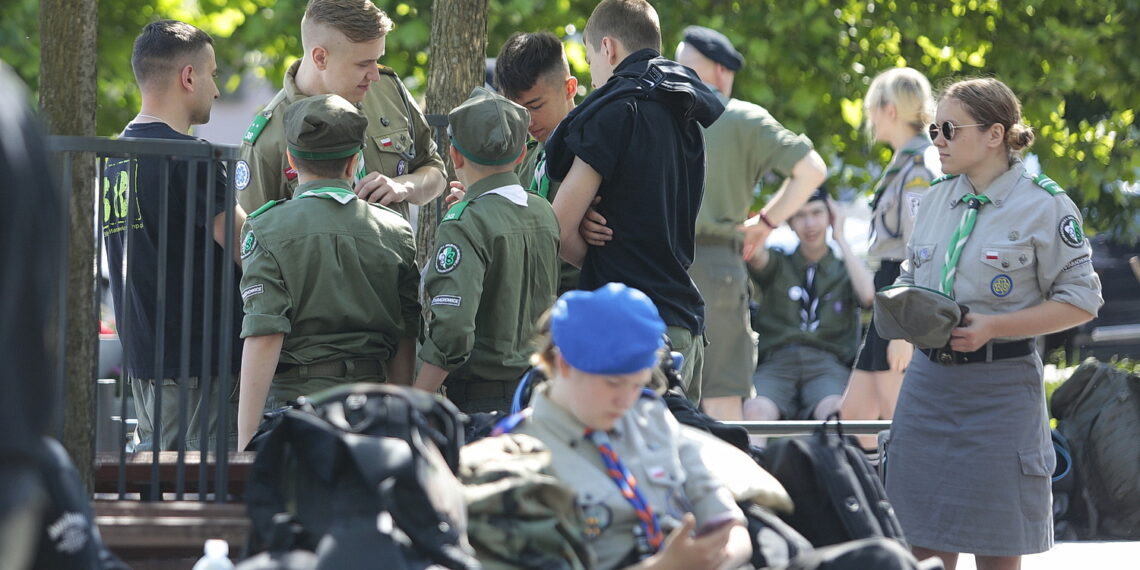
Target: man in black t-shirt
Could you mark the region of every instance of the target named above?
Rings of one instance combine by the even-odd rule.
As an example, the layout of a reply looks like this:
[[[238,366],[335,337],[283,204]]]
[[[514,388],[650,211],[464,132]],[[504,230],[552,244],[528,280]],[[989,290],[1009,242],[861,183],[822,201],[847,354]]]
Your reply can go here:
[[[547,168],[551,178],[563,181],[553,205],[561,226],[561,257],[582,268],[579,288],[593,290],[608,282],[620,282],[645,292],[659,309],[674,349],[686,356],[682,372],[686,395],[695,403],[700,401],[704,335],[704,301],[687,272],[693,260],[696,217],[704,189],[704,144],[700,126],[710,126],[723,111],[723,105],[692,71],[660,56],[661,36],[657,12],[644,0],[607,0],[597,5],[583,33],[595,91],[565,117],[546,142]],[[601,246],[588,245],[577,231],[594,197],[600,198],[597,209],[612,232],[612,239]]]
[[[225,263],[239,263],[238,255],[226,256],[222,246],[228,231],[232,236],[231,249],[236,252],[245,213],[225,197],[226,175],[222,164],[147,157],[107,161],[101,219],[106,244],[118,330],[126,352],[126,370],[134,393],[141,449],[178,449],[181,383],[189,390],[187,430],[183,438],[188,449],[200,449],[201,424],[208,418],[210,438],[216,436],[219,405],[217,393],[221,375],[230,377],[227,428],[231,449],[236,443],[236,374],[240,360],[239,330],[241,313],[236,274],[230,291],[222,291]],[[122,137],[189,141],[200,140],[186,134],[192,125],[207,123],[218,92],[214,79],[216,65],[212,40],[207,33],[182,22],[163,20],[148,25],[133,44],[132,65],[142,96],[142,109],[122,133]],[[226,226],[227,210],[232,210],[232,225]],[[195,187],[189,187],[193,168]],[[226,292],[231,303],[222,305]]]

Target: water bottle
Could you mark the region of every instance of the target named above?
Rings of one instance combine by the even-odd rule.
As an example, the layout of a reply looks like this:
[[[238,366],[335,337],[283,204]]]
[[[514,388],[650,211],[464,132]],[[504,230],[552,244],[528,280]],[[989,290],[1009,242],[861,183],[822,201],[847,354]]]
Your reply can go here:
[[[193,565],[193,570],[229,570],[235,567],[228,557],[228,553],[229,547],[227,541],[220,539],[210,539],[205,541],[204,548],[204,555]]]

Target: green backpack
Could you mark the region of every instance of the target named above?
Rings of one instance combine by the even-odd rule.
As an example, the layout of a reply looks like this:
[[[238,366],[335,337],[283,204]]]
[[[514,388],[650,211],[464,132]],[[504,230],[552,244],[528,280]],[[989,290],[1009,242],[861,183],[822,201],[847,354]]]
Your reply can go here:
[[[1067,438],[1078,477],[1077,484],[1087,506],[1087,538],[1107,538],[1140,539],[1140,421],[1140,377],[1091,358],[1085,361],[1052,395],[1051,411],[1058,420],[1058,431]]]

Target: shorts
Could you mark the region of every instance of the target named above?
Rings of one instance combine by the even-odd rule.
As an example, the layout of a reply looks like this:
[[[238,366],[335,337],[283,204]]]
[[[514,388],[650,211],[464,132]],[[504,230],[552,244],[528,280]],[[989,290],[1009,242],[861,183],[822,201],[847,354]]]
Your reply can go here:
[[[680,372],[686,397],[695,405],[699,405],[702,395],[703,369],[704,363],[705,341],[704,335],[695,335],[686,328],[674,326],[667,326],[667,334],[674,351],[681,353],[683,360]]]
[[[757,397],[763,396],[773,401],[779,409],[782,419],[813,419],[814,410],[821,400],[829,396],[843,396],[851,370],[841,363],[833,353],[805,345],[791,344],[776,349],[761,362],[753,376],[753,381]]]
[[[723,243],[710,243],[709,239],[698,238],[695,258],[689,272],[705,300],[705,335],[708,343],[702,375],[701,398],[726,397],[749,397],[752,390],[751,378],[756,366],[757,337],[750,324],[749,301],[749,277],[740,254],[741,246],[739,239],[725,239]]]
[[[887,349],[890,341],[881,337],[877,332],[874,321],[872,317],[857,359],[854,368],[859,370],[876,372],[889,370],[890,366],[887,357]],[[878,271],[874,274],[874,284],[876,292],[894,283],[901,271],[901,262],[887,260],[883,260]]]
[[[176,379],[168,378],[160,380],[161,390],[159,445],[154,445],[157,393],[154,380],[131,378],[131,386],[138,420],[137,429],[138,444],[135,450],[144,451],[156,450],[163,451],[178,450],[179,413],[182,388]],[[229,451],[236,449],[236,425],[239,379],[237,374],[232,374],[229,396],[225,406],[218,406],[218,378],[212,378],[209,397],[206,402],[201,401],[203,396],[198,377],[187,378],[186,392],[188,400],[185,439],[186,450],[199,450],[203,447],[200,440],[203,415],[208,415],[207,428],[210,441],[206,448],[215,449],[220,408],[225,410],[227,429],[226,437]]]

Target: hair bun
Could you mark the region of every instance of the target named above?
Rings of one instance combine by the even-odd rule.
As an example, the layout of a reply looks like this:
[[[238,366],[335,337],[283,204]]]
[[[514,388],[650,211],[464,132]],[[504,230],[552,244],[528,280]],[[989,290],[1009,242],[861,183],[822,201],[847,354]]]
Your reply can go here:
[[[1007,146],[1010,150],[1015,152],[1020,151],[1030,146],[1034,142],[1035,138],[1032,128],[1020,123],[1016,123],[1010,127],[1006,134],[1005,141]]]

